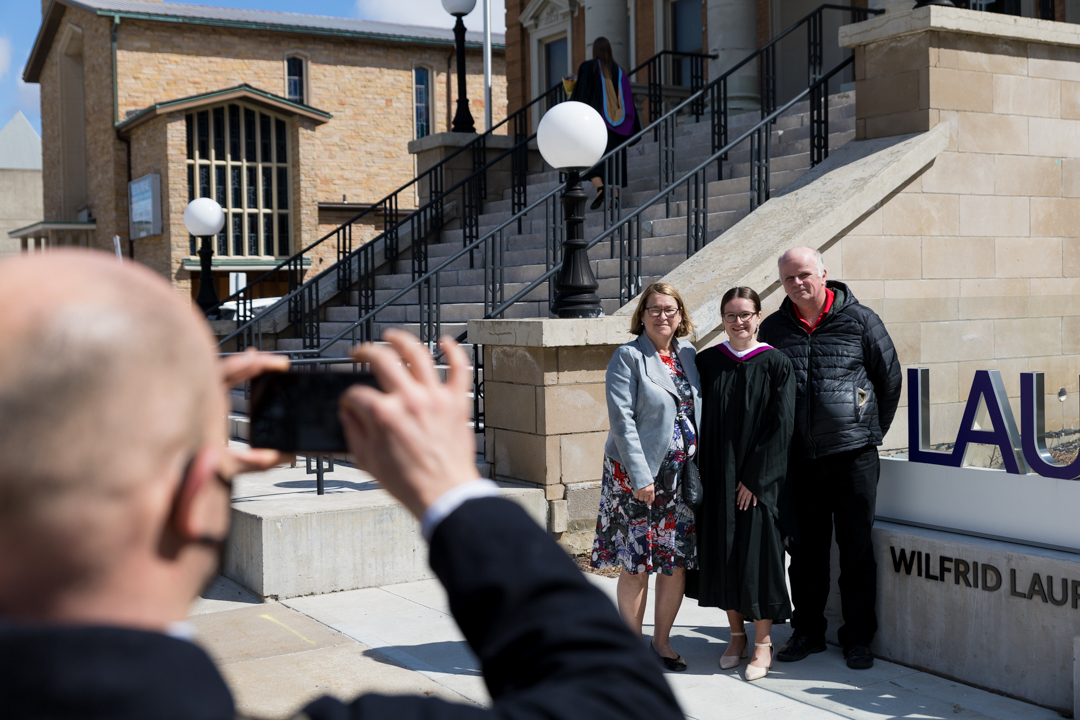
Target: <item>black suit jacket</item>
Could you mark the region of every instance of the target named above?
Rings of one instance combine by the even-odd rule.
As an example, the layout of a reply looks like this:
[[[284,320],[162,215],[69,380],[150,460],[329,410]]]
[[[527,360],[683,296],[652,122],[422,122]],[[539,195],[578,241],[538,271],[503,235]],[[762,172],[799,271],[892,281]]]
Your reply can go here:
[[[658,666],[641,641],[628,630],[608,599],[588,582],[562,549],[515,504],[495,497],[468,501],[439,524],[432,540],[431,565],[448,592],[452,613],[479,659],[494,705],[488,709],[424,697],[365,695],[348,704],[327,697],[317,700],[302,711],[311,720],[365,719],[428,720],[477,718],[625,720],[675,720],[683,717]],[[0,716],[7,720],[69,718],[89,719],[234,720],[235,710],[229,690],[208,656],[196,645],[159,634],[119,628],[35,626],[0,625]]]

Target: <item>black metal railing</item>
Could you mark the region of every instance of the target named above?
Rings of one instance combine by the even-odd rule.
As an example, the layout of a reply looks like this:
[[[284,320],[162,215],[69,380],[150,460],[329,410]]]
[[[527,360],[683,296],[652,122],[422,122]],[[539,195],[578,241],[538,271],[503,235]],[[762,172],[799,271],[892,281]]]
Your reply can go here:
[[[709,59],[717,59],[719,55],[665,50],[656,54],[631,70],[628,74],[632,77],[639,77],[642,70],[646,70],[647,96],[650,122],[663,115],[664,84],[674,84],[673,71],[673,63],[680,60],[686,60],[689,66],[689,84],[682,87],[688,87],[691,94],[696,94],[704,87],[705,77],[705,61]],[[700,96],[692,106],[691,113],[699,119],[704,112],[704,104]]]
[[[550,297],[552,279],[562,266],[561,241],[564,228],[560,200],[561,184],[546,193],[475,241],[445,258],[427,273],[396,291],[376,307],[333,336],[325,339],[319,348],[289,354],[310,358],[326,352],[339,342],[353,344],[375,340],[378,316],[414,292],[417,299],[420,336],[437,356],[436,340],[442,333],[442,272],[453,272],[454,263],[475,252],[484,259],[484,318],[498,317],[518,302],[536,293],[542,284],[548,283]],[[853,58],[849,57],[805,90],[763,118],[642,204],[626,217],[608,227],[589,243],[590,249],[603,241],[610,242],[619,259],[619,305],[625,304],[640,291],[642,283],[642,225],[644,212],[677,194],[685,194],[686,212],[687,257],[692,256],[709,242],[707,223],[707,175],[709,167],[719,158],[755,136],[767,138],[776,119],[806,98],[827,97],[828,81],[853,64]],[[514,225],[533,213],[542,214],[546,248],[544,273],[508,298],[502,281],[506,243]],[[483,348],[475,344],[471,347],[474,366],[474,419],[478,433],[483,429]],[[616,148],[601,161],[610,161],[622,148]],[[826,132],[828,128],[827,120],[816,125]],[[817,112],[827,112],[826,103],[820,103]],[[827,148],[827,134],[818,144]],[[464,333],[458,336],[459,343],[467,340]]]
[[[410,232],[411,272],[414,278],[427,271],[427,237],[442,230],[446,220],[446,206],[460,190],[460,218],[466,245],[479,238],[479,219],[487,193],[487,173],[500,163],[510,158],[512,171],[512,207],[524,203],[527,174],[529,145],[536,133],[527,134],[529,112],[541,103],[563,101],[565,93],[560,82],[485,133],[476,137],[431,168],[319,240],[278,264],[256,280],[219,303],[236,302],[238,327],[218,344],[236,342],[239,350],[249,346],[261,347],[264,327],[277,312],[287,308],[287,317],[296,337],[303,339],[305,349],[319,346],[319,314],[327,296],[347,292],[355,283],[360,313],[374,306],[374,277],[384,261],[394,273],[401,252],[400,239],[404,231]],[[283,269],[288,274],[288,291],[285,296],[256,314],[251,305],[258,287]],[[313,278],[302,280],[303,263],[320,245],[334,239],[336,262]],[[354,242],[353,234],[356,223],[370,213],[382,211],[384,231],[366,243]],[[447,164],[466,151],[472,152],[472,173],[448,188],[444,187]],[[506,123],[513,133],[513,145],[492,159],[487,156],[487,138]],[[426,180],[430,198],[428,202],[402,216],[399,209],[400,195],[417,192]]]
[[[809,99],[812,165],[828,157],[828,82],[853,64],[851,56],[826,74],[816,71],[813,53],[808,59],[808,78],[816,78],[807,88],[778,108],[775,102],[775,66],[772,88],[763,83],[762,111],[757,121],[732,141],[727,135],[734,130],[727,116],[727,79],[735,71],[758,59],[769,75],[769,53],[775,61],[774,41],[735,66],[605,155],[597,165],[604,168],[610,186],[626,181],[626,149],[652,132],[659,136],[656,192],[624,218],[615,192],[607,193],[602,233],[589,243],[609,242],[611,258],[619,257],[619,305],[623,304],[639,293],[643,275],[642,224],[646,211],[664,205],[664,217],[671,218],[672,205],[684,204],[686,221],[686,252],[689,257],[711,240],[708,228],[708,174],[714,164],[721,180],[721,164],[732,150],[745,143],[751,147],[751,209],[769,200],[769,145],[774,122],[797,103]],[[378,318],[393,306],[406,308],[406,322],[419,322],[419,337],[436,353],[436,340],[442,333],[443,272],[456,272],[453,266],[467,256],[475,262],[478,256],[483,268],[483,305],[485,318],[498,317],[524,298],[537,303],[546,294],[549,301],[553,283],[549,281],[561,266],[561,239],[565,230],[559,199],[563,187],[557,186],[511,214],[509,218],[449,256],[376,305],[358,308],[357,319],[329,338],[318,337],[318,317],[311,319],[318,340],[288,354],[308,358],[322,355],[339,342],[357,343],[377,339],[376,325],[393,324]],[[509,298],[505,280],[507,241],[526,219],[531,223],[542,218],[546,251],[543,273]],[[712,117],[709,157],[679,177],[676,169],[677,116],[694,112],[694,103],[704,97]],[[825,4],[779,36],[777,40],[805,25],[813,38],[813,17],[820,33],[822,11],[837,10],[864,17],[877,12]],[[474,345],[475,390],[474,394],[476,427],[483,428],[483,348]],[[548,293],[538,290],[547,281]],[[408,296],[407,304],[397,305]]]
[[[332,243],[336,260],[334,270],[345,287],[362,278],[370,278],[379,264],[374,252],[359,253],[361,242],[354,242],[354,228],[364,219],[382,216],[384,231],[364,245],[378,243],[381,259],[390,263],[393,270],[402,251],[400,244],[401,229],[408,223],[412,231],[412,274],[422,274],[426,269],[426,244],[418,242],[417,230],[429,234],[441,229],[445,221],[444,208],[453,190],[462,190],[461,217],[467,240],[477,238],[477,219],[487,192],[487,173],[494,165],[512,155],[512,193],[519,207],[523,201],[528,165],[528,117],[534,106],[547,102],[556,103],[566,98],[561,83],[556,85],[484,133],[478,136],[388,195],[364,209],[337,228],[279,263],[239,290],[220,301],[210,312],[218,312],[225,303],[235,303],[238,322],[250,321],[254,316],[252,302],[265,293],[264,289],[279,279],[278,273],[286,273],[289,295],[300,292],[303,283],[303,266],[327,244]],[[467,181],[446,189],[446,170],[452,162],[467,152],[471,154],[471,173]],[[512,153],[504,153],[491,162],[487,158],[487,140],[505,126],[513,138]],[[403,198],[411,206],[414,197],[423,196],[425,188],[429,201],[422,206],[402,213],[401,207]],[[295,300],[290,304],[290,322],[302,316],[304,311]],[[359,259],[358,267],[354,268],[345,258]]]
[[[325,294],[343,293],[356,284],[360,311],[373,307],[375,275],[382,262],[387,262],[394,273],[401,251],[400,240],[404,226],[409,225],[412,277],[422,274],[427,270],[427,237],[440,231],[446,222],[445,209],[453,194],[461,191],[459,214],[465,245],[479,238],[479,220],[488,192],[487,172],[509,157],[511,168],[511,211],[517,213],[525,206],[530,142],[534,139],[532,113],[541,112],[566,98],[561,82],[427,170],[315,242],[270,269],[243,288],[222,300],[210,313],[229,303],[235,303],[238,328],[220,342],[238,342],[240,347],[261,344],[263,321],[287,305],[287,322],[307,348],[319,345],[318,318]],[[652,71],[668,54],[689,58],[697,69],[691,78],[702,78],[704,59],[714,56],[663,51],[636,68],[650,68],[649,94],[662,94],[661,73]],[[333,241],[335,264],[314,278],[303,280],[303,266],[327,242]],[[268,284],[276,281],[283,270],[287,277],[287,294],[280,300],[255,314],[253,302]],[[368,242],[354,242],[354,228],[365,216],[382,214],[384,231]],[[467,151],[471,153],[471,175],[449,188],[445,188],[448,163]],[[492,160],[488,158],[487,139],[506,124],[513,140],[512,147]],[[429,202],[401,216],[401,196],[418,196],[426,185]]]

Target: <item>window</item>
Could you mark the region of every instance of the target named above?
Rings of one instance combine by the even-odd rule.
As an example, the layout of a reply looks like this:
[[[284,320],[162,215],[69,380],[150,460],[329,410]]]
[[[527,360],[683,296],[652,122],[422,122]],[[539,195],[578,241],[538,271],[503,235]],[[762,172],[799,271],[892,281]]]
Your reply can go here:
[[[415,67],[414,72],[415,138],[422,138],[430,134],[432,130],[431,125],[431,71],[424,67]]]
[[[287,83],[287,98],[291,101],[303,104],[306,102],[305,97],[305,63],[303,58],[294,56],[286,59]]]
[[[249,106],[233,103],[192,112],[186,116],[187,142],[187,175],[189,200],[199,197],[211,197],[224,207],[227,220],[217,238],[215,251],[218,255],[237,257],[286,257],[291,253],[289,211],[288,126],[285,120]],[[191,253],[195,253],[196,239],[189,238]]]

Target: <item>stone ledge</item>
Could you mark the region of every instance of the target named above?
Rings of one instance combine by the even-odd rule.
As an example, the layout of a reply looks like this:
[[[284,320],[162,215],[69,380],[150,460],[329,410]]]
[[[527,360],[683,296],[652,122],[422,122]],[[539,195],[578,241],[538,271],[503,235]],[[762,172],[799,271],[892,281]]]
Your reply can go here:
[[[439,148],[460,148],[478,137],[477,133],[442,132],[429,135],[419,139],[408,141],[408,153],[415,154]],[[497,133],[488,137],[486,144],[488,150],[508,150],[515,144],[512,135],[501,133]],[[529,149],[538,150],[535,140],[529,143]]]
[[[905,13],[890,13],[865,21],[840,27],[839,41],[840,47],[851,48],[926,31],[941,31],[1064,46],[1080,46],[1080,25],[939,6],[928,6]]]
[[[635,338],[628,330],[629,322],[625,316],[617,315],[599,318],[575,319],[542,318],[470,320],[468,326],[468,343],[528,347],[570,347],[612,345],[621,345]]]
[[[265,598],[279,599],[393,584],[435,577],[428,563],[428,548],[415,518],[368,475],[340,465],[327,478],[327,494],[320,496],[314,493],[315,477],[306,475],[302,466],[295,469],[281,468],[259,475],[241,476],[232,509],[232,529],[227,544],[222,574]],[[548,504],[542,489],[503,486],[499,495],[519,503],[543,528],[548,526]]]

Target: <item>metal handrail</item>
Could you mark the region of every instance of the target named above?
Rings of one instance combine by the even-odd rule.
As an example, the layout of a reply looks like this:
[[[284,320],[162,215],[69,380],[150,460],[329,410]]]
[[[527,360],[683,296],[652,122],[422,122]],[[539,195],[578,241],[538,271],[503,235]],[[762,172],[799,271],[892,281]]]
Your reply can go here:
[[[426,179],[430,180],[437,172],[441,172],[448,163],[467,150],[473,150],[476,146],[485,142],[487,137],[508,123],[517,121],[517,116],[526,114],[534,105],[549,98],[553,94],[558,94],[559,84],[554,86],[482,134],[463,145],[441,161],[365,209],[323,237],[285,259],[256,279],[210,308],[208,314],[218,310],[226,303],[235,301],[239,304],[243,298],[251,299],[252,290],[261,283],[269,279],[271,275],[294,265],[312,250],[331,238],[339,235],[344,228],[351,226],[368,214],[393,204],[396,216],[397,196]],[[404,218],[394,218],[394,222],[399,226],[424,209],[423,207],[415,209]],[[445,198],[452,190],[439,193],[438,200],[432,200],[426,205],[431,205]],[[495,163],[485,163],[485,168],[474,168],[474,173],[488,168]],[[276,305],[263,311],[267,312]]]
[[[482,237],[449,256],[427,273],[399,290],[377,307],[351,323],[349,327],[327,340],[318,348],[300,351],[284,351],[291,355],[317,355],[354,332],[359,327],[370,322],[381,312],[409,293],[416,290],[450,265],[464,257],[538,207],[561,193],[564,188],[559,185],[518,213],[505,220]],[[678,186],[687,182],[688,178],[704,170],[721,155],[729,152],[761,129],[770,126],[779,117],[797,103],[813,93],[814,89],[824,85],[835,75],[853,63],[853,58],[849,57],[808,88],[755,124],[736,139],[714,153],[710,157],[644,203],[617,224],[609,227],[587,244],[589,248],[612,236],[624,226],[638,219],[648,209],[671,195]],[[496,317],[552,277],[561,267],[560,260],[543,274],[507,300],[485,314],[484,319]],[[619,152],[618,148],[606,155],[597,164]],[[459,342],[466,336],[460,335]]]
[[[610,166],[618,161],[618,154],[624,152],[627,147],[641,138],[651,130],[655,132],[664,123],[671,124],[678,112],[686,108],[706,93],[718,88],[734,73],[756,58],[773,49],[779,41],[827,10],[838,10],[858,15],[879,14],[884,11],[828,4],[823,4],[793,25],[780,33],[777,37],[738,63],[693,95],[689,97],[667,113],[634,135],[629,137],[618,147],[603,156],[597,164],[606,163]],[[474,251],[483,243],[508,226],[512,222],[519,222],[531,211],[560,191],[557,187],[483,236],[466,245],[435,268],[428,270],[390,298],[362,315],[347,328],[330,339],[318,343],[317,347],[307,348],[302,351],[289,351],[294,355],[319,354],[385,309],[408,292],[415,290],[449,264]],[[637,217],[653,203],[662,200],[671,201],[673,187],[682,183],[673,179],[669,184],[661,183],[662,188],[657,196],[637,209],[630,217]],[[713,137],[713,151],[708,162],[719,162],[739,143],[725,143],[722,148],[715,147],[717,134],[714,130]],[[620,219],[615,219],[616,224],[606,228],[603,237],[609,237],[614,227],[622,227],[626,224]],[[235,338],[245,327],[240,327],[218,344],[223,344]],[[767,200],[768,193],[767,176],[765,172],[764,197],[758,197],[758,204]],[[537,281],[529,285],[529,291],[534,289],[543,281]],[[805,97],[810,91],[809,87],[797,97]],[[316,279],[330,273],[332,267],[320,274]],[[460,188],[467,180],[461,180],[454,188]],[[273,307],[278,307],[288,299],[284,298]],[[610,207],[613,194],[608,193],[608,202]],[[828,74],[830,78],[839,70],[835,69]],[[847,68],[848,61],[840,65]],[[762,117],[774,117],[771,113]],[[740,141],[746,139],[745,132]],[[499,157],[506,157],[508,151]],[[543,278],[550,277],[550,271]],[[791,107],[789,102],[783,107]],[[249,326],[254,319],[244,325]],[[726,140],[726,121],[724,135]],[[816,25],[820,31],[820,22]],[[663,152],[660,160],[663,164]],[[453,188],[444,194],[453,192]]]
[[[535,138],[535,133],[525,135],[523,128],[528,126],[528,114],[537,104],[559,98],[563,91],[560,83],[517,110],[488,131],[462,146],[434,166],[366,209],[320,239],[266,271],[258,278],[212,307],[210,312],[220,309],[226,302],[237,302],[239,327],[220,341],[218,345],[231,341],[250,328],[257,319],[278,310],[304,291],[303,286],[322,279],[335,272],[352,279],[351,269],[342,274],[338,266],[341,262],[351,263],[360,250],[352,251],[351,226],[370,213],[384,209],[384,223],[393,215],[393,224],[364,245],[372,245],[386,238],[388,234],[396,239],[396,232],[407,223],[416,221],[425,211],[438,211],[451,194],[471,183],[477,183],[477,175],[484,173],[513,154],[512,210],[516,212],[524,206],[524,189],[527,160],[520,157],[522,148]],[[437,191],[432,181],[447,163],[467,150],[480,150],[486,158],[486,138],[508,123],[513,123],[515,143],[509,150],[477,167],[474,159],[473,173],[449,189]],[[302,283],[297,281],[303,257],[332,237],[339,238],[346,228],[350,233],[345,242],[349,251],[338,251],[339,261],[316,276]],[[277,302],[263,309],[256,316],[250,307],[255,287],[286,268],[291,269],[289,292]],[[432,187],[431,198],[428,203],[402,217],[397,210],[397,195],[420,183],[426,178]],[[638,67],[635,71],[669,54],[692,57],[711,58],[716,56],[662,51]],[[387,259],[396,259],[396,248],[383,248]],[[479,195],[486,196],[486,182],[480,181]],[[466,243],[470,239],[470,223],[462,222],[466,229]],[[650,76],[649,93],[654,94],[652,78]],[[292,315],[301,316],[310,314],[302,310]],[[292,322],[301,321],[299,317],[291,317]],[[417,245],[417,238],[413,238],[414,250]],[[359,274],[363,274],[363,268],[357,268]]]
[[[751,209],[769,199],[769,138],[774,120],[809,95],[811,102],[811,164],[815,165],[828,156],[828,81],[853,63],[851,56],[824,75],[814,67],[823,55],[820,39],[822,11],[833,8],[865,17],[877,12],[825,4],[777,37],[776,42],[808,22],[812,42],[816,28],[818,44],[811,43],[808,66],[809,86],[778,109],[764,93],[761,119],[732,142],[727,139],[726,79],[756,57],[765,59],[775,41],[751,55],[603,157],[597,166],[604,164],[608,184],[625,179],[625,148],[641,139],[646,132],[661,132],[664,138],[659,154],[659,191],[624,219],[612,192],[607,193],[603,232],[589,243],[589,248],[609,240],[612,257],[619,256],[620,302],[625,302],[641,290],[641,221],[644,211],[664,201],[668,218],[677,192],[686,187],[687,254],[688,258],[707,243],[707,168],[714,162],[719,170],[730,151],[749,139],[751,147]],[[417,293],[417,303],[398,306],[419,309],[420,336],[437,356],[435,341],[442,328],[440,273],[465,256],[481,251],[484,262],[484,318],[497,317],[555,276],[561,266],[559,237],[563,218],[557,201],[563,187],[557,186],[483,235],[465,243],[456,252],[393,293],[385,301],[360,309],[359,317],[329,339],[316,341],[301,350],[281,351],[295,357],[318,356],[348,336],[354,342],[374,339],[376,318],[412,291]],[[521,221],[545,204],[547,246],[544,273],[505,300],[502,259],[507,228]],[[674,147],[677,114],[711,92],[712,110],[712,153],[691,171],[676,177]],[[483,425],[482,349],[474,347],[474,414],[478,431]],[[766,102],[773,107],[766,113]]]
[[[640,222],[640,216],[650,207],[673,193],[679,185],[686,184],[702,172],[721,155],[730,151],[763,129],[767,129],[778,118],[806,97],[814,95],[814,91],[826,86],[830,79],[854,62],[854,57],[849,57],[796,96],[761,120],[736,139],[716,152],[693,169],[687,172],[667,189],[662,190],[620,221],[620,224],[609,227],[588,243],[588,249],[611,237],[624,226],[634,221]],[[561,260],[539,277],[531,282],[497,307],[485,314],[484,319],[490,319],[499,315],[555,275],[562,267]],[[552,191],[548,197],[564,189],[560,187]],[[465,334],[458,336],[459,342],[465,339]]]

